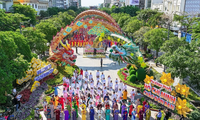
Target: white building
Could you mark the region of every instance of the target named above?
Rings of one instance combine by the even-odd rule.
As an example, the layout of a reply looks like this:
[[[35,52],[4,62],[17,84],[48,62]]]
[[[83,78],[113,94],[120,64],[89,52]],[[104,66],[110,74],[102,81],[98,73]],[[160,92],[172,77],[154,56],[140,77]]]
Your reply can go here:
[[[104,0],[103,7],[107,7],[106,6],[111,4],[111,0]]]
[[[13,0],[0,0],[0,9],[4,9],[6,12],[10,12],[10,8],[13,4]]]
[[[111,0],[110,8],[111,7],[114,5],[119,7],[123,7],[125,4],[125,0]]]
[[[129,5],[139,7],[137,8],[144,9],[145,7],[145,0],[125,0],[125,6]]]

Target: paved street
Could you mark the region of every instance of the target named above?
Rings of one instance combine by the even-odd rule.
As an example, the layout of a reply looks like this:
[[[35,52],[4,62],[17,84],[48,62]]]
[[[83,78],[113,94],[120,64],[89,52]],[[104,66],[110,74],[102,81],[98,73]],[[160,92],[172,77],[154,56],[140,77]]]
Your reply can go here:
[[[119,79],[117,75],[117,71],[121,68],[126,66],[126,64],[117,65],[119,64],[117,62],[117,64],[111,60],[107,57],[103,59],[103,66],[101,69],[100,64],[100,59],[90,58],[83,58],[83,51],[82,53],[83,49],[84,48],[79,48],[78,51],[79,54],[76,56],[78,56],[76,61],[76,65],[80,67],[79,68],[84,70],[85,72],[86,68],[90,74],[91,71],[93,75],[93,78],[96,74],[97,69],[98,70],[101,72],[103,72],[107,79],[108,74],[112,78],[110,79],[114,81],[117,77],[119,81]],[[63,87],[61,86],[59,86],[60,90],[59,91],[59,96],[63,95],[62,91],[63,89]],[[152,116],[151,120],[155,120],[154,119],[156,112],[152,111]],[[128,93],[130,93],[130,91],[134,88],[132,88],[128,86],[127,87]],[[81,111],[79,108],[79,119],[77,120],[81,120]],[[43,120],[44,120],[47,118],[45,117],[43,112],[41,112],[42,117],[43,115]],[[89,114],[87,114],[87,118],[89,119]],[[121,115],[120,116],[119,114],[120,118],[119,120],[122,120]],[[96,81],[94,78],[95,84],[96,86]],[[112,115],[109,117],[112,118]],[[88,112],[89,112],[88,108],[87,111]],[[114,83],[113,87],[115,85]],[[94,119],[97,120],[97,118]],[[96,107],[95,110],[96,112]],[[130,96],[129,94],[128,96]],[[111,102],[110,103],[111,105]]]

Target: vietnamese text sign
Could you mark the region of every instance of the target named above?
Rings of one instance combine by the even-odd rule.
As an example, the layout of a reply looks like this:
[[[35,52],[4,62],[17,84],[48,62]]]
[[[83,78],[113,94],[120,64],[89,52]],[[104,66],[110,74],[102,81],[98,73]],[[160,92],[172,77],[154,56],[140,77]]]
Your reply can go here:
[[[152,82],[148,84],[146,83],[145,82],[144,89],[145,89],[143,93],[146,96],[163,105],[168,108],[172,109],[173,110],[175,109],[176,97],[173,96],[161,90],[164,90],[162,89],[169,91],[173,90],[172,89],[171,86],[167,86],[163,84],[153,80],[150,81]],[[159,87],[161,88],[152,87],[151,84],[153,84]]]
[[[53,72],[54,70],[52,67],[51,69],[45,72],[38,76],[33,79],[36,81],[38,81],[44,78]]]
[[[51,64],[48,65],[38,70],[37,71],[37,75],[41,74],[42,73],[51,68]]]

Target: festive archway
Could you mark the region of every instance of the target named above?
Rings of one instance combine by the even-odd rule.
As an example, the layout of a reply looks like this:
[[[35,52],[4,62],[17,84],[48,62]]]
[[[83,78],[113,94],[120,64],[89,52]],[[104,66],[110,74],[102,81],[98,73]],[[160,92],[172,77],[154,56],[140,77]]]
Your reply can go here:
[[[97,15],[102,17],[106,19],[107,21],[115,26],[120,30],[122,29],[119,27],[119,26],[112,17],[108,14],[102,11],[96,10],[87,10],[85,11],[84,11],[78,15],[75,19],[75,21],[76,21],[86,16],[93,15]]]
[[[49,51],[50,56],[52,56],[54,54],[54,50],[56,50],[56,48],[61,40],[68,35],[76,30],[80,29],[81,28],[87,28],[87,26],[98,26],[96,25],[100,24],[106,27],[110,32],[116,33],[114,32],[121,34],[123,33],[117,28],[117,27],[113,25],[108,22],[97,19],[87,19],[85,20],[77,21],[74,23],[72,23],[68,26],[67,26],[58,33],[57,34],[53,39],[51,42],[50,48]]]

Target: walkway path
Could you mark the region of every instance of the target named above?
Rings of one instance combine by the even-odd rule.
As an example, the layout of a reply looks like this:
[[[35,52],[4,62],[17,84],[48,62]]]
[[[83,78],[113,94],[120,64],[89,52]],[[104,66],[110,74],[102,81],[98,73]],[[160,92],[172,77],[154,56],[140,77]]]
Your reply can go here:
[[[126,66],[126,64],[119,64],[114,62],[107,57],[103,59],[103,66],[101,69],[100,64],[100,59],[90,58],[83,58],[83,48],[79,48],[78,51],[79,54],[77,56],[76,64],[79,68],[84,70],[85,72],[86,68],[90,74],[91,71],[93,75],[93,78],[96,74],[96,71],[99,70],[101,72],[103,72],[107,80],[107,76],[110,75],[112,81],[114,81],[117,77],[119,81],[119,79],[117,75],[117,71],[121,68]],[[58,90],[59,96],[63,95],[62,91],[63,89],[63,87],[61,86],[59,86],[60,90]],[[150,120],[154,120],[156,112],[152,111],[152,116]],[[134,88],[127,86],[128,94]],[[41,114],[43,118],[43,120],[46,120],[46,118],[43,112],[41,112]],[[79,119],[77,120],[81,120],[81,110],[79,110]],[[119,120],[122,120],[121,115],[120,116],[119,114],[120,118]],[[96,86],[96,79],[94,79],[95,83]],[[89,117],[89,114],[87,114],[87,117]],[[113,87],[115,85],[114,83]],[[87,112],[89,112],[88,109]],[[110,116],[111,118],[113,117],[111,116]],[[97,120],[96,117],[95,120]],[[61,120],[63,120],[62,118]],[[110,103],[111,105],[111,102]]]

